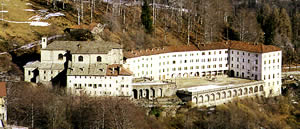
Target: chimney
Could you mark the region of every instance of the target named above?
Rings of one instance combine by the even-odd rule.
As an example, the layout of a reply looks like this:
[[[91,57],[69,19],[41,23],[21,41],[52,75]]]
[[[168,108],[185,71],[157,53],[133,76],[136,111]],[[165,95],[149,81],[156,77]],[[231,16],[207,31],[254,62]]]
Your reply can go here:
[[[42,49],[45,49],[47,46],[47,37],[42,37]]]

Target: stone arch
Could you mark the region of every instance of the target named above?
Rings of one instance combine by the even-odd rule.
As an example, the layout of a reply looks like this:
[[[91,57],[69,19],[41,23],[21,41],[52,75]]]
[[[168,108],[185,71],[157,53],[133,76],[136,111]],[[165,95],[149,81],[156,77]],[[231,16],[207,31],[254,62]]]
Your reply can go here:
[[[145,92],[145,98],[149,99],[150,97],[150,93],[149,89],[146,89]]]
[[[159,96],[162,97],[163,97],[163,92],[162,88],[159,88]]]
[[[139,90],[140,94],[139,92],[139,98],[143,98],[143,90],[141,89]]]
[[[134,99],[138,99],[138,91],[135,89],[133,89],[133,95]]]
[[[264,90],[263,85],[260,85],[259,90],[259,91],[263,91]]]
[[[226,97],[226,92],[224,90],[222,93],[222,99],[225,99]]]
[[[205,77],[206,76],[206,72],[202,72],[202,77]]]
[[[233,97],[237,96],[237,90],[233,90]]]
[[[203,95],[199,96],[199,100],[198,101],[199,103],[203,103],[203,96],[201,96]]]
[[[176,78],[176,74],[174,72],[171,76],[171,78]]]
[[[210,100],[213,101],[215,101],[215,94],[213,92],[210,96]]]
[[[200,75],[200,73],[199,72],[195,72],[194,76],[197,77],[201,76]]]
[[[177,76],[177,77],[181,77],[181,73],[180,72]]]
[[[209,102],[209,98],[210,98],[208,94],[206,94],[204,98],[204,102]]]
[[[220,92],[217,92],[216,95],[216,100],[220,100],[221,99],[221,95]]]
[[[193,98],[193,103],[194,101],[197,105],[198,103],[198,99],[195,95]]]
[[[255,86],[254,91],[255,93],[258,92],[258,86]]]
[[[250,87],[249,90],[249,94],[252,94],[253,92],[253,87]]]
[[[228,93],[227,98],[230,98],[232,95],[232,93],[229,89]]]
[[[244,95],[243,94],[242,89],[239,89],[238,92],[238,96]]]
[[[188,73],[184,73],[183,76],[184,77],[188,77],[190,75]]]
[[[248,88],[244,88],[244,95],[248,94]]]
[[[156,97],[155,93],[155,89],[151,89],[152,93],[152,98],[155,98]]]

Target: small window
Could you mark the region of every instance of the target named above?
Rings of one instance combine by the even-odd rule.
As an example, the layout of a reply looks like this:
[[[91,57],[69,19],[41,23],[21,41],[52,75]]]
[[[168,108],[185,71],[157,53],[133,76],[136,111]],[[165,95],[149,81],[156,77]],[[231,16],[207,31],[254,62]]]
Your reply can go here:
[[[79,56],[78,59],[79,62],[83,62],[83,56]]]
[[[63,60],[63,54],[59,54],[58,56],[58,60]]]
[[[102,62],[102,57],[101,56],[97,56],[97,62]]]

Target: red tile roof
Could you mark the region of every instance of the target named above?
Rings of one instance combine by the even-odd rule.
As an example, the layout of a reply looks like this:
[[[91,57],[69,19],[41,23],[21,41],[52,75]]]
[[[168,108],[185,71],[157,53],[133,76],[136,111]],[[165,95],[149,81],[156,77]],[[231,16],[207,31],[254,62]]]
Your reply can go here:
[[[2,97],[6,96],[6,83],[4,82],[0,82],[0,97]]]
[[[225,49],[230,49],[239,50],[257,53],[262,53],[276,51],[278,51],[282,50],[278,47],[270,45],[257,44],[244,42],[236,41],[225,41],[221,42],[217,42],[205,44],[202,44],[198,46],[192,45],[169,46],[165,46],[161,48],[157,48],[142,50],[136,50],[124,52],[124,56],[127,58],[132,58],[142,56],[146,56],[159,54],[166,53],[175,52],[194,51],[212,50]]]
[[[131,76],[133,73],[129,70],[121,66],[123,65],[119,64],[111,64],[113,65],[109,65],[107,66],[107,70],[106,75],[109,76],[117,76],[122,75],[127,76]]]
[[[230,41],[230,49],[239,50],[251,52],[258,53],[265,53],[275,51],[279,51],[282,50],[278,47],[271,45],[256,44],[252,43],[244,42],[234,41]]]

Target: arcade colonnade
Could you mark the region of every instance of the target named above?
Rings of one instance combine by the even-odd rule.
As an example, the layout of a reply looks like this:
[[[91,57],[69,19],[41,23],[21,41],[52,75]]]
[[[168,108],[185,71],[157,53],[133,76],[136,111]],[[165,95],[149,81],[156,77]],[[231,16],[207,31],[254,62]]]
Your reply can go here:
[[[263,81],[258,81],[260,82],[249,83],[237,86],[222,88],[215,89],[211,90],[206,90],[192,93],[192,102],[196,104],[198,106],[210,106],[222,104],[230,101],[235,98],[239,98],[253,96],[264,96],[265,94],[265,89]]]

